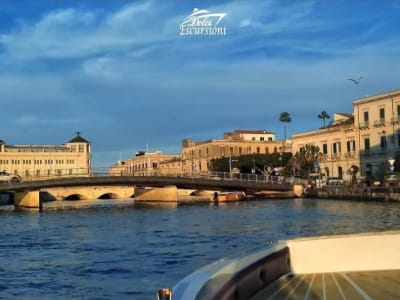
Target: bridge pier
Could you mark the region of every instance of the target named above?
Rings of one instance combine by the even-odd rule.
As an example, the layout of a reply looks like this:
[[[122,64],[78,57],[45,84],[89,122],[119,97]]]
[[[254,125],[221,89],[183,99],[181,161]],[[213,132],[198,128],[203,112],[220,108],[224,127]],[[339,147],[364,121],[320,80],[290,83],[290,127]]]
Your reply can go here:
[[[178,190],[176,186],[167,186],[163,187],[155,187],[151,188],[143,187],[135,187],[134,193],[134,197],[135,201],[158,201],[173,202],[177,202],[178,200]]]
[[[43,206],[42,205],[42,201],[40,201],[40,193],[37,189],[37,191],[21,192],[15,192],[14,195],[14,205],[15,207],[26,208],[35,208],[39,210],[40,211],[42,211]]]
[[[33,209],[37,209],[42,212],[42,202],[40,199],[40,194],[39,190],[34,191],[15,192],[14,195],[14,207]]]

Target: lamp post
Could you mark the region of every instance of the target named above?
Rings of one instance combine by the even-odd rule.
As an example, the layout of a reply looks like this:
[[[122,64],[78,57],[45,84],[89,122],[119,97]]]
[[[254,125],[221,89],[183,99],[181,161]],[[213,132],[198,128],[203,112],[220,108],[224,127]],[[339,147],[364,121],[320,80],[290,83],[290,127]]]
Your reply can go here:
[[[232,162],[237,162],[237,160],[233,160],[230,152],[229,159],[229,170],[230,178],[232,178]]]

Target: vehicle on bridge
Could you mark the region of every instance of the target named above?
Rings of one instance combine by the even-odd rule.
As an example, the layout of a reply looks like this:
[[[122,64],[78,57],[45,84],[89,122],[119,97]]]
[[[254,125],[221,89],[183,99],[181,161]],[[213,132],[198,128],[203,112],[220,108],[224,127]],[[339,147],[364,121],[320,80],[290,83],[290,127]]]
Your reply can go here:
[[[8,182],[6,183],[15,182],[21,182],[22,180],[20,176],[15,174],[14,175],[10,174],[5,171],[0,171],[0,183]]]

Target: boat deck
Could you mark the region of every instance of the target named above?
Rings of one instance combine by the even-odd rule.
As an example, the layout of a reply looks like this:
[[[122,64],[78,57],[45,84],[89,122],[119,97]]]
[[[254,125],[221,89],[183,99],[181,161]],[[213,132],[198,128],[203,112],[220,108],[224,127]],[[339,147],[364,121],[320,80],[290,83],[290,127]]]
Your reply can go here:
[[[313,274],[286,275],[257,294],[252,300],[279,299],[386,299],[400,299],[400,270],[387,270],[386,271],[354,272],[323,273]]]

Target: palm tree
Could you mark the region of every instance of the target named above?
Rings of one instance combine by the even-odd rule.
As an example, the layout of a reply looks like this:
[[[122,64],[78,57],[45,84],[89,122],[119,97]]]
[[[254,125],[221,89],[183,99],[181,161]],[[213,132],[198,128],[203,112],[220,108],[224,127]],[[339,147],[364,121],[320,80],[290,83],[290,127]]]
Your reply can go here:
[[[323,128],[327,127],[325,125],[325,119],[329,119],[330,117],[328,113],[326,111],[322,111],[318,116],[318,118],[322,119],[323,121]]]
[[[290,123],[291,122],[291,118],[289,113],[287,112],[282,112],[280,115],[280,116],[279,120],[284,123],[284,143],[286,143],[286,123]]]

